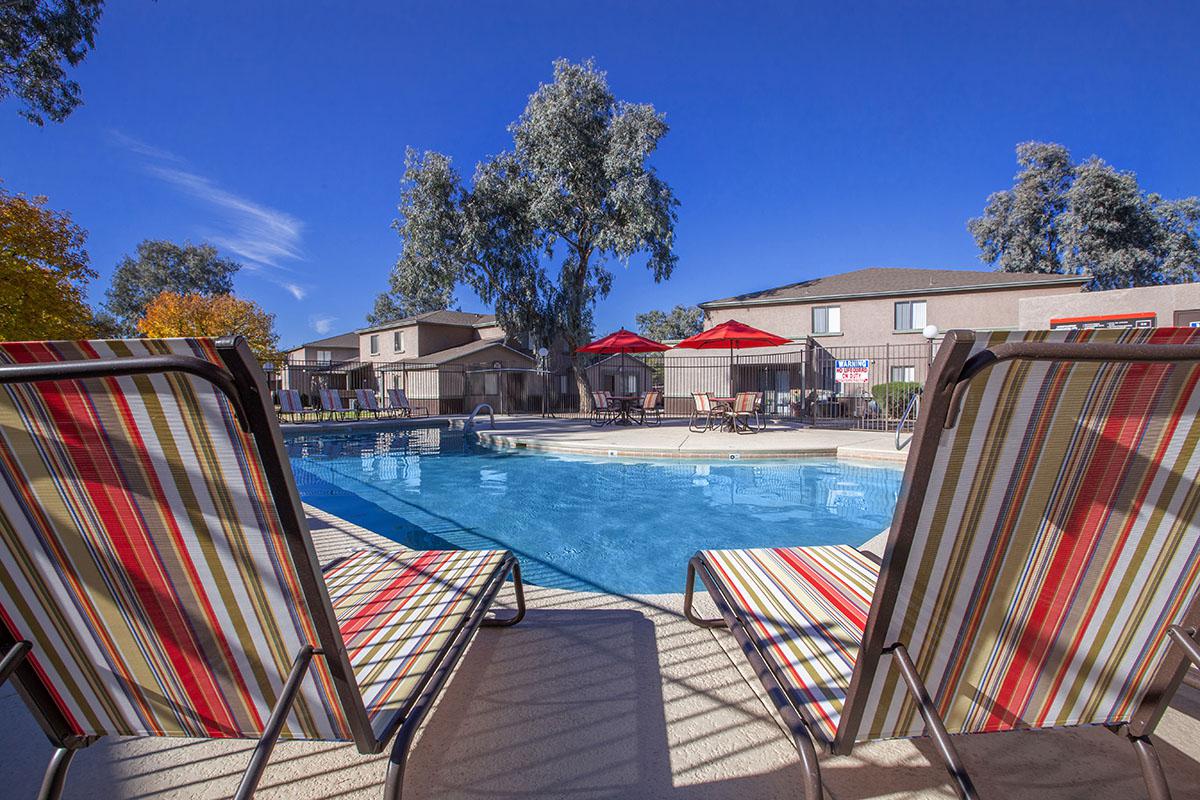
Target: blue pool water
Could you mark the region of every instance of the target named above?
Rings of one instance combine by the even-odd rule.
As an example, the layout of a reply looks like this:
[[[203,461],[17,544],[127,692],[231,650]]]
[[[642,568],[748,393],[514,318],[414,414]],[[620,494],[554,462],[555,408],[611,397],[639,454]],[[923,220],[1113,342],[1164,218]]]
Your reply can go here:
[[[860,544],[890,524],[902,473],[895,468],[822,460],[703,462],[687,460],[628,461],[489,450],[457,431],[426,429],[344,434],[318,433],[288,436],[287,445],[303,501],[414,548],[509,548],[519,556],[526,581],[543,586],[627,594],[681,592],[688,558],[698,549],[831,544]]]

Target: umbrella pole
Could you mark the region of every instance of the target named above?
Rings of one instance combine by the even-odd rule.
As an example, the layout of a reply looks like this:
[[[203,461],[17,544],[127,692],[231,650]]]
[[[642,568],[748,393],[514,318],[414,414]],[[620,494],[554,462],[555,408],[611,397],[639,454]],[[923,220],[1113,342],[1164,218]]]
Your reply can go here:
[[[729,396],[734,397],[734,345],[731,339],[730,348],[730,362],[729,385]]]

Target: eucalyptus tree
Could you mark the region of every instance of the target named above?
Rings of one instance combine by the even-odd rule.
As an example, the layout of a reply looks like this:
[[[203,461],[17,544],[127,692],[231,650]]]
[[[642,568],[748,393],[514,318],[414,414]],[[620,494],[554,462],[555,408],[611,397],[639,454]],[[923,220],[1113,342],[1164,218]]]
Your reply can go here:
[[[13,94],[26,106],[18,113],[39,127],[48,119],[61,123],[82,102],[78,83],[68,78],[65,66],[77,66],[94,45],[95,29],[102,12],[103,0],[3,0],[0,4],[0,101]]]
[[[576,348],[590,338],[594,305],[612,290],[612,263],[641,259],[657,281],[668,279],[678,260],[673,252],[677,199],[648,161],[668,129],[664,117],[651,106],[616,100],[604,74],[589,60],[577,65],[560,59],[554,63],[554,81],[539,86],[510,130],[513,148],[477,164],[469,185],[462,180],[444,154],[407,152],[398,219],[394,224],[403,242],[393,274],[394,281],[418,281],[444,293],[464,284],[493,306],[504,329],[530,333],[540,345],[562,336],[570,351],[583,411],[590,408],[590,387]]]
[[[242,267],[238,262],[221,257],[214,246],[206,244],[195,245],[188,243],[181,245],[166,240],[145,240],[138,245],[136,256],[124,256],[117,266],[106,294],[105,308],[126,335],[135,335],[137,321],[143,316],[148,304],[164,291],[182,295],[195,294],[208,297],[229,294],[233,291],[233,275]]]
[[[368,325],[376,325],[428,312],[449,309],[453,302],[453,287],[446,287],[424,282],[412,268],[393,271],[389,281],[389,289],[377,296],[373,307],[366,317]]]
[[[635,316],[635,320],[641,334],[649,338],[661,341],[683,339],[701,332],[703,325],[703,311],[695,306],[676,305],[670,312],[655,309]]]
[[[1200,199],[1194,197],[1172,200],[1142,190],[1134,172],[1120,171],[1095,156],[1074,165],[1066,148],[1055,143],[1025,142],[1016,147],[1020,169],[1011,188],[989,196],[983,215],[969,221],[968,228],[980,249],[980,259],[1003,271],[1018,272],[1091,274],[1088,289],[1106,289],[1186,282],[1200,279]]]

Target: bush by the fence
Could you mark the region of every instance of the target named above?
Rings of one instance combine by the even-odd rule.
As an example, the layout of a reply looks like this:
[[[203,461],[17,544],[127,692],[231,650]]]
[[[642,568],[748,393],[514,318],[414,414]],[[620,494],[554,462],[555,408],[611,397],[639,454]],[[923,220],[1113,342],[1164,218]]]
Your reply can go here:
[[[914,394],[920,393],[922,386],[920,382],[900,381],[894,381],[875,385],[871,389],[873,397],[884,415],[889,418],[897,418],[902,415],[909,401]]]

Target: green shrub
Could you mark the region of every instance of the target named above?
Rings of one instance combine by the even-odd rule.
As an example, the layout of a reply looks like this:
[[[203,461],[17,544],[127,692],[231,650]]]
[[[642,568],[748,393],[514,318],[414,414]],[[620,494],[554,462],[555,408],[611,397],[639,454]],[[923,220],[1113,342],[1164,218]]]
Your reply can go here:
[[[893,381],[872,386],[871,392],[880,410],[880,413],[889,418],[900,418],[912,396],[921,392],[922,384],[918,382],[902,381]]]

